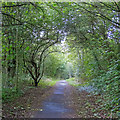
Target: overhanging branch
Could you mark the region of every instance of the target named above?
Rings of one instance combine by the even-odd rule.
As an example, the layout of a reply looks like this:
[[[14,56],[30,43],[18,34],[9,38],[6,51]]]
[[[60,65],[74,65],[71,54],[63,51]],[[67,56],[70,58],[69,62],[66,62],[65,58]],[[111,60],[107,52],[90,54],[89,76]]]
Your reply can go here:
[[[76,3],[76,4],[85,10],[89,13],[95,15],[93,16],[97,16],[107,20],[110,22],[111,22],[111,24],[118,28],[120,28],[119,25],[120,27],[120,23],[117,22],[112,20],[101,13],[97,12],[93,12],[80,5]]]
[[[61,51],[52,51],[48,53],[44,56],[42,63],[43,63],[41,76],[38,76],[41,78],[38,78],[38,83],[40,81],[44,73],[44,68],[45,60],[49,54],[57,52],[62,53]],[[40,75],[40,74],[39,73],[39,75]]]
[[[30,5],[27,3],[25,4],[16,5],[12,5],[6,6],[7,5],[2,6],[2,8],[11,7],[18,7],[26,5]]]

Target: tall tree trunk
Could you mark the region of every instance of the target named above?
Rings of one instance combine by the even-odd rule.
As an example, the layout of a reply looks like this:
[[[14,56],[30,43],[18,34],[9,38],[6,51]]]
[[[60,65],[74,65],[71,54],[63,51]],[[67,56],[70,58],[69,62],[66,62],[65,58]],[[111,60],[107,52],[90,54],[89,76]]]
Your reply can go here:
[[[18,54],[17,41],[16,44],[16,90],[18,93]],[[18,32],[16,28],[16,42],[17,40],[18,36]]]
[[[11,77],[10,72],[11,74],[11,69],[10,64],[11,64],[9,59],[8,58],[7,67],[8,77],[9,79]],[[8,37],[8,47],[9,51],[8,52],[8,56],[10,56],[10,47],[11,41]]]
[[[19,43],[18,40],[18,28],[16,28],[16,41],[15,39],[16,42],[15,41],[16,49],[16,92],[18,92],[18,83],[19,81],[18,78],[19,80],[18,75],[18,44],[16,43]],[[18,10],[16,10],[17,12],[18,15]]]

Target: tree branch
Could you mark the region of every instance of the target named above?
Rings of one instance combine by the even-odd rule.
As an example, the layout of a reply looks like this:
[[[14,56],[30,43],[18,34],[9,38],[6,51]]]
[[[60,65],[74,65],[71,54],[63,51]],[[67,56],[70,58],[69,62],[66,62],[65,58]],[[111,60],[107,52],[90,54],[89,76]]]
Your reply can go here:
[[[28,28],[32,30],[33,30],[33,29],[26,25],[24,24],[27,22],[23,22],[16,18],[11,15],[10,15],[7,13],[2,12],[2,14],[12,18],[13,19],[17,21],[22,25],[24,25]]]
[[[23,25],[21,22],[20,24],[16,24],[6,25],[2,24],[2,28],[3,27],[15,26]]]
[[[113,10],[117,12],[120,12],[116,9],[113,9],[113,6],[108,5],[103,2],[100,2],[100,3],[109,8],[112,10]]]
[[[23,60],[25,68],[27,69],[33,79],[35,80],[35,78],[31,70],[26,66],[26,62],[23,54]]]
[[[27,4],[16,5],[6,6],[2,6],[2,8],[11,7],[18,7],[26,5],[30,5],[26,3]]]
[[[47,53],[43,59],[42,64],[43,62],[43,66],[41,75],[39,79],[38,80],[38,84],[41,79],[44,73],[44,64],[45,60],[49,54],[56,52],[61,52],[59,51],[52,51],[48,53]],[[40,74],[39,73],[39,75],[40,75]]]
[[[76,4],[88,12],[94,15],[95,16],[102,17],[100,18],[106,19],[110,22],[112,22],[110,23],[118,28],[120,28],[119,25],[120,27],[120,23],[117,22],[112,20],[104,15],[98,12],[99,13],[93,12],[80,5],[76,3]],[[117,25],[116,26],[116,24],[117,24]]]
[[[41,45],[40,45],[36,48],[34,53],[32,54],[32,58],[36,56],[35,55],[39,49],[43,46],[48,44],[49,42],[50,44],[50,41],[45,43]]]
[[[44,14],[44,11],[42,7],[38,6],[39,5],[32,3],[34,2],[30,2],[30,4],[34,6],[35,8],[39,10],[38,8],[40,8],[42,10],[43,14]],[[43,15],[43,16],[44,16],[44,15]]]

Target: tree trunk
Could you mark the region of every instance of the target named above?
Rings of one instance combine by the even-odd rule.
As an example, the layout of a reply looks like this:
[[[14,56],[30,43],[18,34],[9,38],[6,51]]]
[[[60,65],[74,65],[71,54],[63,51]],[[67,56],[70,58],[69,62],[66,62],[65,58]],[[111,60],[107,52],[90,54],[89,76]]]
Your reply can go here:
[[[16,30],[16,73],[15,71],[16,75],[16,92],[18,92],[18,83],[19,85],[18,80],[18,63],[19,65],[18,60],[18,50],[17,45],[18,33],[17,28]]]
[[[34,82],[35,83],[35,87],[39,86],[38,85],[38,83],[36,79]]]
[[[18,62],[18,44],[16,43],[20,43],[18,41],[19,37],[18,39],[18,28],[16,28],[16,37],[15,41],[16,55],[16,72],[15,70],[16,76],[15,75],[16,79],[16,84],[15,82],[16,86],[16,92],[18,92],[19,83],[18,72],[19,63]],[[16,10],[17,14],[18,16],[18,10]]]

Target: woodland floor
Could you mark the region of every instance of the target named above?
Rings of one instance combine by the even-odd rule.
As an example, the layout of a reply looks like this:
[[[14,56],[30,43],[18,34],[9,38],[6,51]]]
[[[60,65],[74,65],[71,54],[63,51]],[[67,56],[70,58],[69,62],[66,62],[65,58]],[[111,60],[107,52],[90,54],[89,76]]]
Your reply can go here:
[[[4,103],[2,107],[3,107],[3,118],[44,118],[49,111],[49,108],[47,111],[45,106],[49,106],[48,102],[52,102],[53,107],[54,102],[56,102],[58,96],[59,102],[59,106],[61,104],[63,105],[62,109],[65,109],[60,112],[56,107],[54,110],[49,112],[55,112],[56,115],[56,111],[58,111],[58,116],[55,116],[48,115],[48,117],[52,118],[56,117],[57,118],[104,118],[108,117],[108,112],[105,110],[101,110],[100,108],[101,102],[97,102],[101,96],[98,95],[96,96],[86,92],[87,91],[79,91],[74,87],[68,84],[66,81],[58,81],[55,86],[51,87],[42,88],[40,87],[34,88],[30,88],[27,92],[26,90],[25,94],[15,100],[13,101],[15,102]],[[60,83],[63,82],[64,86],[64,88],[60,89]],[[57,94],[57,97],[54,100],[54,98],[56,94]],[[68,111],[66,113],[66,109],[70,111]],[[62,96],[60,96],[59,98],[59,95],[63,95]],[[62,93],[59,92],[61,91]],[[63,98],[60,98],[62,97],[63,96]]]

